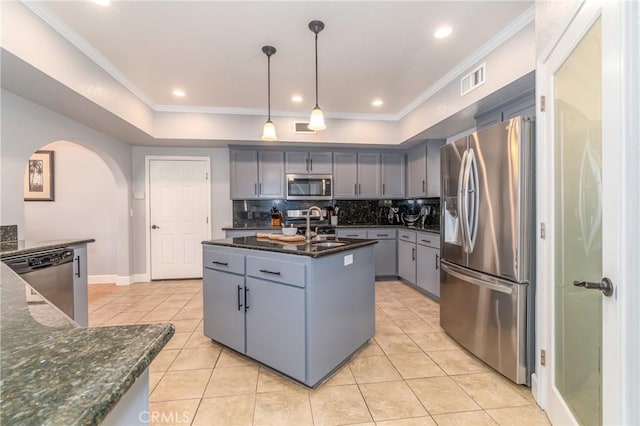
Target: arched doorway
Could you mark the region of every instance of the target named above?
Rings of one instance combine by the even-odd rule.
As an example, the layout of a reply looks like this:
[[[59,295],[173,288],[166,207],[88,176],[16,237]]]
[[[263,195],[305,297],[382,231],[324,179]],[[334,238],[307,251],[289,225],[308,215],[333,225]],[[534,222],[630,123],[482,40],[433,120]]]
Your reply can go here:
[[[40,150],[52,151],[54,164],[54,201],[24,201],[24,239],[33,241],[78,238],[94,238],[96,242],[88,245],[88,274],[90,283],[118,283],[118,241],[120,233],[118,215],[119,201],[119,190],[114,174],[102,157],[92,150],[79,144],[67,141],[56,141],[43,146]],[[28,165],[25,165],[25,179],[27,179]]]

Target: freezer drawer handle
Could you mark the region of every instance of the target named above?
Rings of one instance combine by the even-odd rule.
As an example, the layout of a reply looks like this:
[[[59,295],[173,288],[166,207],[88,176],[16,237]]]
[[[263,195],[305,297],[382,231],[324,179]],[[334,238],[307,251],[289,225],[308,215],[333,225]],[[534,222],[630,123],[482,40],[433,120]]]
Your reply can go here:
[[[445,272],[455,277],[478,286],[488,288],[492,290],[507,294],[512,294],[513,290],[510,285],[489,282],[458,272],[452,268],[447,265],[441,264],[441,269]],[[518,285],[517,283],[512,285]]]
[[[613,293],[614,288],[612,282],[608,277],[604,277],[601,282],[588,282],[584,281],[582,282],[578,281],[574,281],[572,285],[579,287],[583,287],[586,289],[592,289],[601,290],[604,296],[610,297]]]

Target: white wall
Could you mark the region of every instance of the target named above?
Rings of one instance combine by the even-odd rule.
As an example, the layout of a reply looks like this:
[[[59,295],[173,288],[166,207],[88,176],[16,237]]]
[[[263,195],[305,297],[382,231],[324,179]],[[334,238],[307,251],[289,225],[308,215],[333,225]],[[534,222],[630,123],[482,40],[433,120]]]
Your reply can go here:
[[[117,236],[118,232],[117,213],[117,187],[112,172],[97,154],[79,145],[64,141],[60,141],[45,145],[42,149],[54,151],[55,202],[40,202],[28,201],[24,202],[24,239],[33,241],[66,239],[72,236],[94,238],[95,242],[88,245],[88,274],[90,283],[103,281],[115,282],[117,267]]]
[[[25,239],[25,220],[23,184],[25,165],[33,152],[50,143],[63,140],[79,144],[96,153],[104,162],[111,172],[117,188],[115,210],[117,249],[115,253],[117,261],[117,274],[123,280],[128,280],[132,260],[129,216],[131,169],[131,147],[119,141],[45,108],[30,102],[3,89],[0,94],[1,110],[0,171],[0,224],[5,225],[18,224],[18,238]],[[79,235],[78,231],[65,237],[70,238],[91,237],[94,235]]]
[[[149,198],[145,192],[146,186],[145,178],[146,156],[188,156],[209,157],[211,166],[210,176],[211,188],[212,217],[210,222],[212,239],[224,238],[224,233],[220,228],[232,225],[232,203],[230,199],[229,170],[229,150],[225,148],[138,147],[137,147],[133,147],[132,156],[132,168],[133,172],[132,183],[133,194],[137,198],[133,200],[133,250],[135,254],[133,267],[134,273],[139,276],[149,274],[146,263],[146,247],[147,241],[146,204]]]

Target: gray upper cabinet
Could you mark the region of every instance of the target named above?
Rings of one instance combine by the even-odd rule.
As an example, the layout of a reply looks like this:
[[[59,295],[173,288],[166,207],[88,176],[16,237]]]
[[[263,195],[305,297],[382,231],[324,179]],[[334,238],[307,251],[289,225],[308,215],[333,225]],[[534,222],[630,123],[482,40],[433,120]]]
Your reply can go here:
[[[284,198],[284,153],[280,151],[262,151],[240,150],[230,150],[230,194],[232,199]]]
[[[358,198],[380,198],[381,194],[381,160],[380,153],[357,153],[358,167],[358,193],[357,191]]]
[[[381,177],[382,181],[381,196],[384,198],[403,198],[406,196],[405,179],[405,155],[402,153],[383,153],[382,156]]]
[[[258,198],[258,155],[257,151],[236,151],[232,150],[230,153],[230,185],[230,194],[232,199],[253,199]]]
[[[284,153],[279,151],[259,151],[259,160],[258,167],[259,175],[258,192],[259,198],[284,198],[285,194],[284,187]]]
[[[427,142],[426,172],[426,197],[440,197],[440,185],[441,181],[440,174],[440,148],[445,144],[445,140],[435,140]]]
[[[338,199],[342,198],[353,199],[357,197],[357,180],[358,176],[357,165],[357,154],[352,152],[334,152],[333,159],[333,186],[334,198]]]
[[[381,192],[381,174],[380,153],[335,152],[333,172],[334,198],[339,199],[349,199],[364,198],[362,199],[380,198]]]
[[[287,174],[331,174],[333,170],[332,163],[332,152],[313,152],[289,151],[285,153],[285,168]]]
[[[478,130],[510,119],[519,116],[535,116],[535,93],[533,88],[518,96],[496,106],[479,113],[475,116],[476,122],[476,130]]]
[[[426,197],[427,192],[426,185],[427,152],[427,151],[424,143],[413,148],[408,152],[407,193],[408,198],[415,198]]]

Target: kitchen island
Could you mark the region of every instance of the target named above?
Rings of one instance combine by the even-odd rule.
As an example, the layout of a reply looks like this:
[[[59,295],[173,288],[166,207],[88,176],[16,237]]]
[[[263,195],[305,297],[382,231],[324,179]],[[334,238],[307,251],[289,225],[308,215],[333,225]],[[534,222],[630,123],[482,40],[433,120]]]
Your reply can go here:
[[[311,387],[316,387],[372,338],[375,327],[375,287],[373,246],[377,241],[336,238],[324,241],[286,243],[249,237],[239,237],[203,242],[204,288],[204,334],[215,341],[248,356],[297,381]]]
[[[26,282],[0,261],[1,338],[0,366],[2,373],[0,415],[0,424],[92,425],[104,422],[108,424],[141,424],[145,419],[139,415],[148,409],[148,366],[173,335],[174,327],[170,324],[157,324],[86,328],[81,328],[49,303],[28,303],[25,291]]]

